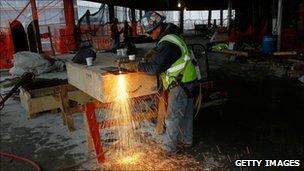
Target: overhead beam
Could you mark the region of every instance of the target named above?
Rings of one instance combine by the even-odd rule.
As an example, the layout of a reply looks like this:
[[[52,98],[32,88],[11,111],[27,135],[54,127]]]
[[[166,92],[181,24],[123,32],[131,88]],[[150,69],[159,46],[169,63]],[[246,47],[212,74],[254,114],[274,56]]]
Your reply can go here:
[[[176,0],[171,0],[170,5],[168,5],[168,0],[144,0],[146,1],[140,0],[114,0],[116,1],[110,0],[86,0],[88,1],[95,2],[99,3],[112,4],[115,6],[120,6],[137,9],[142,10],[150,11],[153,10],[160,11],[164,11],[179,10],[179,9],[176,4]],[[192,0],[194,1],[186,1],[187,6],[187,10],[207,10],[209,9],[214,10],[227,9],[227,6],[228,0],[212,0],[196,1]]]

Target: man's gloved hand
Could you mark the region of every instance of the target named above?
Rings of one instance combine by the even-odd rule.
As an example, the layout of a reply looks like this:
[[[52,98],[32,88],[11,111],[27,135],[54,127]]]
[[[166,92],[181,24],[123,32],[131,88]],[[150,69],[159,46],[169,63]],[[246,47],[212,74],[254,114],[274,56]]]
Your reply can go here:
[[[128,63],[124,63],[120,64],[121,68],[125,69],[129,71],[138,71],[138,62],[126,62]]]
[[[156,52],[154,49],[150,49],[149,51],[145,53],[144,58],[146,61],[151,61],[152,58]]]

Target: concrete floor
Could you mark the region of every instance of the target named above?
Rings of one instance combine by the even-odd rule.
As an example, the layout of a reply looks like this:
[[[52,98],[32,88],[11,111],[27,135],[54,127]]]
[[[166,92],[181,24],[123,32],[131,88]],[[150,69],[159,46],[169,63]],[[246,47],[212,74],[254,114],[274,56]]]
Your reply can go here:
[[[81,114],[76,115],[74,119],[77,131],[71,132],[62,123],[62,117],[59,113],[54,114],[47,112],[41,113],[41,115],[34,119],[30,119],[25,110],[20,105],[20,101],[11,99],[6,104],[5,108],[1,112],[1,122],[0,126],[1,140],[0,150],[6,152],[12,152],[18,155],[23,156],[38,162],[45,170],[51,170],[75,163],[84,159],[86,159],[86,147],[85,136],[83,128],[83,120]],[[31,170],[23,165],[21,165],[18,161],[8,162],[8,160],[1,157],[1,170],[20,170],[21,168],[25,170]]]

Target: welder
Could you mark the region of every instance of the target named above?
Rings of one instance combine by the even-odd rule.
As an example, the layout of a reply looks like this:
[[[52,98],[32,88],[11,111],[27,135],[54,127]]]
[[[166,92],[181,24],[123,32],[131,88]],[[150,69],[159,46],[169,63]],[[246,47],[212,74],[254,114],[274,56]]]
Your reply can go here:
[[[168,98],[167,115],[165,121],[166,130],[162,137],[161,147],[168,152],[176,152],[178,144],[185,146],[191,146],[193,139],[193,123],[194,101],[193,95],[190,93],[193,88],[193,83],[197,78],[195,67],[190,58],[190,52],[184,39],[181,35],[181,31],[179,27],[171,23],[165,23],[164,21],[166,17],[156,12],[147,12],[143,17],[141,23],[146,33],[150,35],[152,39],[157,41],[156,46],[154,49],[155,53],[147,63],[140,63],[137,70],[157,75],[161,81],[163,89],[168,92]]]

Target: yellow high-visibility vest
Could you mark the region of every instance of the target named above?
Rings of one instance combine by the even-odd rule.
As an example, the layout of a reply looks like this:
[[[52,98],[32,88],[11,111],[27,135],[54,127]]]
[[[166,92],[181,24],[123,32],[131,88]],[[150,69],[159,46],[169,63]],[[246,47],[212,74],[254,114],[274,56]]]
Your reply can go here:
[[[180,48],[182,53],[181,57],[172,64],[170,68],[169,68],[164,72],[160,74],[164,88],[167,89],[172,82],[177,81],[176,78],[181,75],[181,81],[182,83],[186,83],[191,82],[197,79],[197,76],[195,67],[192,62],[190,58],[190,52],[188,48],[184,39],[179,36],[173,34],[169,34],[161,38],[161,39],[158,43],[158,44],[164,41],[167,41],[176,45]]]

